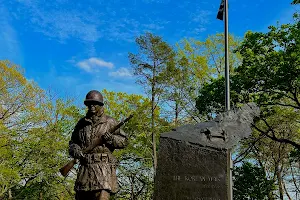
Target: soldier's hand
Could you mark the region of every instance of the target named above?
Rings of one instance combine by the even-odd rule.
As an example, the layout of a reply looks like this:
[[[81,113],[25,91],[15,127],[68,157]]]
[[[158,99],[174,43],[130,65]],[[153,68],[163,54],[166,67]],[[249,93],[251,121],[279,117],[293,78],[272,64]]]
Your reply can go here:
[[[106,132],[104,135],[104,139],[107,141],[111,141],[113,137],[113,136],[110,132]]]
[[[103,147],[102,146],[98,146],[93,149],[93,153],[102,153],[103,151]]]

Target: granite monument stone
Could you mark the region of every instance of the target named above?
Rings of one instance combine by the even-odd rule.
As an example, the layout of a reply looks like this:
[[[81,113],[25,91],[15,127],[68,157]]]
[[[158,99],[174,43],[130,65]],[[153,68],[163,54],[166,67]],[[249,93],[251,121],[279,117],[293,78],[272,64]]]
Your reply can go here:
[[[228,191],[227,152],[243,138],[248,137],[251,133],[251,125],[255,116],[258,116],[260,112],[258,107],[253,103],[249,103],[239,109],[235,109],[221,114],[212,121],[200,123],[193,125],[185,125],[177,128],[167,133],[162,134],[160,138],[160,145],[158,155],[158,166],[155,181],[155,185],[154,200],[227,200]]]

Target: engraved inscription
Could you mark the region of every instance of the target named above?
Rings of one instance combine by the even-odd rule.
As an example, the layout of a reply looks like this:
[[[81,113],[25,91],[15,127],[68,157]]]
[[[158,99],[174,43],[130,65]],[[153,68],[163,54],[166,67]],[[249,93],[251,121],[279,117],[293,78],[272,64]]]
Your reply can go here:
[[[227,167],[227,155],[226,151],[209,149],[187,144],[183,142],[163,138],[161,140],[158,161],[158,168],[155,183],[155,193],[154,200],[228,200],[227,195],[226,173]]]
[[[220,177],[200,176],[194,175],[196,176],[191,176],[187,175],[183,176],[185,178],[181,178],[181,176],[179,175],[175,175],[174,177],[173,175],[173,180],[176,181],[186,181],[203,182],[205,181],[210,182],[219,182],[221,181],[221,177]]]

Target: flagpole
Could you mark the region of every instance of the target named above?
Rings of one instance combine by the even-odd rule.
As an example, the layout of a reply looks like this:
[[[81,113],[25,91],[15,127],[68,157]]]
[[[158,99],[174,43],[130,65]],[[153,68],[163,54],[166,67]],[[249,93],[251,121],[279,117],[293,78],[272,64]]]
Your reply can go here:
[[[225,29],[224,33],[225,31],[225,107],[226,111],[229,111],[230,109],[230,93],[229,76],[229,58],[228,60],[229,53],[229,49],[228,44],[229,46],[228,31],[228,0],[224,0],[224,11],[225,19],[224,21]]]
[[[218,19],[224,21],[224,28],[225,26],[224,34],[225,42],[224,40],[225,46],[225,111],[229,111],[230,109],[230,99],[229,70],[229,49],[228,28],[228,0],[221,0],[221,3],[218,11],[217,18]],[[227,200],[233,200],[233,182],[232,175],[233,163],[231,157],[231,149],[227,149],[227,187],[228,185],[227,191],[228,197],[227,195]]]
[[[224,13],[225,17],[224,22],[225,31],[224,29],[225,43],[225,110],[228,111],[230,110],[230,95],[229,68],[229,46],[228,27],[228,0],[224,0]],[[233,184],[232,173],[233,163],[231,157],[231,149],[228,149],[227,152],[227,168],[228,166],[227,172],[229,173],[228,176],[228,200],[233,200]]]

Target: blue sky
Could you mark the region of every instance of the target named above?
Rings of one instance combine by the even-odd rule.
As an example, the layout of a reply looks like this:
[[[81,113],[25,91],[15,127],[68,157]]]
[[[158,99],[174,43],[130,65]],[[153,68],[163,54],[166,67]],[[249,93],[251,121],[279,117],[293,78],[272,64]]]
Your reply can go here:
[[[204,40],[208,35],[223,32],[223,22],[215,18],[221,0],[190,0],[186,1],[166,0],[87,0],[83,1],[67,0],[54,0],[50,1],[42,0],[0,0],[0,59],[8,59],[24,68],[26,72],[26,78],[35,80],[42,88],[52,90],[61,96],[68,95],[76,98],[81,102],[88,91],[92,89],[101,90],[105,88],[109,90],[143,94],[142,88],[135,83],[130,71],[130,65],[127,57],[129,52],[135,53],[137,49],[133,39],[147,31],[161,36],[172,45],[185,37],[193,37],[197,39]],[[291,22],[292,14],[300,8],[290,4],[292,0],[229,0],[229,32],[241,38],[247,30],[258,31],[266,31],[269,25],[275,25],[277,20],[283,23]]]

